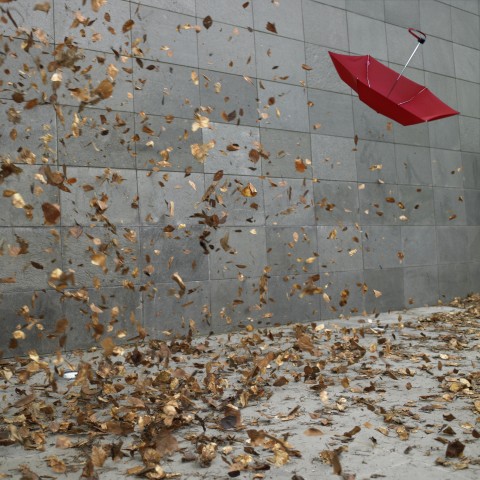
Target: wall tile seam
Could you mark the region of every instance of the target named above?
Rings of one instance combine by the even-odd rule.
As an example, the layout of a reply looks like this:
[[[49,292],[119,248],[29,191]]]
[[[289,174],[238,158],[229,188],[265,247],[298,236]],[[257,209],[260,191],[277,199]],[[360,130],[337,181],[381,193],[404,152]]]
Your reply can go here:
[[[447,2],[449,1],[441,0],[436,0],[436,1],[452,8],[457,8],[455,9],[461,10],[472,15],[479,16],[479,14],[475,14],[475,13],[468,10],[462,9],[461,7],[455,6],[450,3]]]
[[[353,213],[357,220],[355,223],[360,225],[360,221],[362,213],[360,197],[360,192],[358,178],[358,168],[357,171],[357,187],[354,196],[356,200],[358,207]],[[365,270],[365,261],[366,263],[363,234],[363,227],[361,224],[360,241],[362,256],[362,280],[363,278],[363,273]],[[354,99],[353,90],[350,88],[350,95],[351,99],[350,104],[350,109],[353,129],[354,135],[356,130],[355,126]],[[351,46],[348,16],[348,11],[344,9],[344,19],[346,28],[347,42],[349,53],[351,50]],[[313,158],[313,143],[312,145],[312,160]],[[314,188],[314,199],[316,200],[315,190]],[[355,159],[355,167],[357,166],[356,157]],[[309,123],[311,126],[310,116],[309,118]],[[384,1],[383,3],[383,8],[385,9]],[[307,99],[308,97],[308,89],[307,91]],[[317,242],[318,240],[318,232],[317,234]],[[350,136],[346,137],[350,139]],[[317,201],[314,202],[317,204]],[[308,82],[308,75],[307,80]]]
[[[144,7],[158,11],[172,13],[179,16],[188,17],[192,19],[197,20],[197,15],[195,14],[186,13],[173,10],[159,6],[151,4],[146,4],[140,1],[128,0],[121,0],[128,2],[130,5],[131,10],[130,13],[130,18],[135,21],[135,20],[132,14],[134,8],[139,7]],[[196,24],[192,22],[193,26]]]
[[[222,24],[239,28],[250,31],[269,35],[273,37],[279,37],[292,40],[303,43],[322,47],[335,49],[336,48],[329,45],[323,45],[318,43],[303,41],[296,38],[278,34],[274,34],[257,29],[244,27],[234,24],[223,22],[216,22]],[[473,47],[470,45],[459,43],[429,33],[428,38],[433,38],[442,40],[454,44],[466,47],[475,50],[480,50],[480,47]],[[386,22],[347,10],[332,6],[332,7],[342,11],[345,11],[369,19],[376,20],[385,24],[386,25],[399,26],[406,29],[406,27],[399,25]],[[143,5],[158,10],[159,10],[186,16],[193,18],[200,18],[185,14],[181,14],[177,12],[149,5]],[[113,54],[111,50],[99,50],[94,48],[84,47],[78,47],[84,50],[96,52]],[[147,57],[139,57],[131,53],[132,58],[139,58],[151,61],[156,61]],[[10,37],[16,40],[24,40],[23,37],[12,35]],[[57,44],[55,38],[54,42],[49,42],[50,47]],[[173,62],[167,62],[174,65],[184,66],[184,64],[176,64]],[[38,41],[33,42],[45,46],[44,44]],[[472,15],[479,16],[468,11]],[[120,0],[126,2],[129,0]],[[53,32],[55,34],[55,28]],[[199,34],[197,34],[198,39]]]
[[[142,220],[140,216],[140,203],[138,203],[137,212],[137,221],[140,226],[136,227],[138,230],[138,242],[139,246],[138,253],[139,258],[137,258],[135,263],[139,266],[141,266],[144,258],[143,251],[143,230],[141,226]],[[138,202],[140,202],[140,191],[139,187],[140,183],[139,178],[137,147],[137,142],[134,142],[134,152],[135,156],[133,159],[135,163],[135,186],[136,190],[135,194]],[[135,66],[132,52],[132,58],[131,62],[132,68],[131,78],[132,84],[132,109],[134,113],[136,111],[135,104],[135,79],[134,74],[135,70]],[[145,312],[142,307],[138,313],[140,325],[145,325],[146,320],[144,317]],[[133,121],[134,135],[137,131],[137,115],[133,114],[132,113]],[[133,17],[132,12],[133,7],[132,2],[129,2],[130,20]],[[133,28],[130,31],[130,48],[133,44]],[[143,280],[145,275],[142,270],[139,276],[139,280]],[[140,305],[143,305],[143,295],[140,295]],[[146,282],[141,282],[145,285]]]
[[[123,0],[129,2],[133,8],[137,6],[142,6],[164,11],[175,14],[180,15],[188,16],[193,18],[197,18],[196,12],[193,14],[178,11],[169,9],[170,8],[160,7],[155,5],[147,4],[141,1],[135,0]],[[195,2],[194,7],[196,10],[196,4]]]
[[[393,158],[394,158],[393,167],[395,174],[396,183],[398,184],[398,177],[399,179],[397,160],[397,156],[395,148],[395,129],[392,136],[393,138],[394,149]],[[386,39],[387,57],[391,58],[390,57],[389,44],[388,39],[387,28],[387,24],[384,20],[385,41]],[[385,1],[383,1],[384,13],[384,17],[385,19],[386,10]],[[358,193],[360,198],[360,190]],[[389,62],[389,67],[391,64],[391,62]],[[422,66],[424,62],[422,60]],[[355,119],[355,115],[354,113],[354,117]],[[400,196],[400,192],[398,192]]]

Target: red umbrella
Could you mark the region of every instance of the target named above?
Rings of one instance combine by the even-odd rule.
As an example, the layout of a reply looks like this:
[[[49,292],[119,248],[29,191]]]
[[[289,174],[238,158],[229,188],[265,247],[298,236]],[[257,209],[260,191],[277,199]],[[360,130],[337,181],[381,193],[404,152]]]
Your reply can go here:
[[[369,55],[357,56],[345,55],[329,52],[336,69],[342,80],[358,93],[360,100],[379,113],[384,115],[405,126],[439,119],[459,114],[459,112],[453,109],[441,101],[427,88],[403,76],[403,72],[412,58],[419,46],[425,42],[426,36],[423,32],[410,28],[409,31],[419,42],[400,74],[381,63]],[[423,37],[416,35],[420,33]]]

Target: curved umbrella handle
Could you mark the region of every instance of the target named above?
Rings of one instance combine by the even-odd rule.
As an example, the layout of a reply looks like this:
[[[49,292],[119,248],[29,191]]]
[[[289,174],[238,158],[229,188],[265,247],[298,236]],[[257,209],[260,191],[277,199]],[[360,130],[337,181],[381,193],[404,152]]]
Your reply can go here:
[[[421,44],[425,43],[426,39],[426,34],[422,32],[419,30],[412,28],[408,28],[408,32],[415,37],[420,44]],[[423,36],[424,37],[420,37],[419,35],[416,34],[419,34]]]

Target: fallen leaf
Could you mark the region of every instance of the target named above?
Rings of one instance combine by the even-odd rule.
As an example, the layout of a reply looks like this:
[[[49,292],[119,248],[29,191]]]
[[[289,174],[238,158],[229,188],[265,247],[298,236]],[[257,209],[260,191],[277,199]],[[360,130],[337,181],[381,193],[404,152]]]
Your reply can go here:
[[[457,439],[453,441],[448,443],[446,453],[446,457],[455,458],[460,457],[463,453],[465,446],[462,442]]]

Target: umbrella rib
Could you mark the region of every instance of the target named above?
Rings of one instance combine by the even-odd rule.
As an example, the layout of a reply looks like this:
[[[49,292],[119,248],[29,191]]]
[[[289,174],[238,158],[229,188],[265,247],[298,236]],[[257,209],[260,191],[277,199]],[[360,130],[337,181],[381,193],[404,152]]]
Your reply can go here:
[[[402,105],[411,101],[414,99],[423,92],[428,89],[425,86],[423,89],[418,92],[413,96],[409,99],[402,102],[399,102],[398,105]]]
[[[368,55],[367,58],[367,67],[366,72],[368,87],[371,87],[369,79],[369,73],[370,59],[370,55]]]

